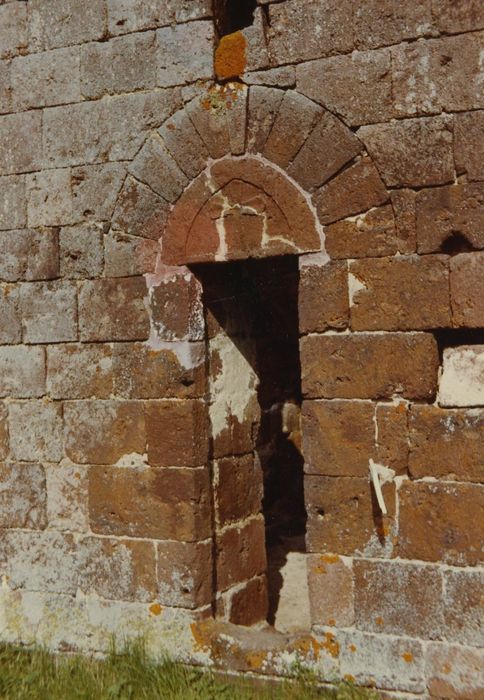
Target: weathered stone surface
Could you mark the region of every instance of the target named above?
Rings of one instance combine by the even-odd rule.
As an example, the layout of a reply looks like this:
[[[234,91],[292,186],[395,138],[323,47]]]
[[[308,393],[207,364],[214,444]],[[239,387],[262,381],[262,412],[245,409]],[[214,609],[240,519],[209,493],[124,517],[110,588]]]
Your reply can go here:
[[[448,260],[446,256],[414,256],[406,258],[384,258],[352,262],[349,266],[350,284],[350,303],[351,325],[354,330],[423,330],[429,328],[447,327],[451,325]]]
[[[232,103],[231,92],[225,92],[223,87],[215,86],[203,92],[201,97],[197,97],[187,104],[185,108],[195,128],[205,144],[212,158],[220,158],[230,152],[230,136],[226,114],[228,107],[228,102]]]
[[[111,346],[106,344],[67,344],[47,347],[47,391],[54,399],[66,399],[109,398],[113,391],[112,356]]]
[[[126,535],[133,537],[146,537],[164,540],[194,542],[210,536],[211,530],[209,481],[206,469],[195,469],[94,467],[90,471],[89,492],[90,524],[93,531],[101,534]]]
[[[151,29],[170,24],[174,21],[175,17],[173,3],[171,0],[158,0],[140,5],[134,0],[107,0],[108,24],[109,33],[112,35],[123,34],[147,29]],[[198,2],[189,4],[199,5],[201,3]]]
[[[8,423],[8,410],[6,404],[0,401],[0,460],[4,460],[8,458],[9,454],[9,446]]]
[[[383,485],[382,490],[389,515],[383,516],[377,504],[373,489],[367,477],[328,477],[316,475],[308,475],[305,479],[305,497],[308,516],[306,542],[309,552],[332,552],[345,555],[360,554],[371,556],[379,556],[391,553],[393,547],[392,526],[395,515],[395,486],[389,483]]]
[[[180,542],[162,542],[157,545],[158,555],[158,582],[159,598],[162,604],[192,608],[197,608],[210,603],[212,598],[212,542],[210,541],[188,543]]]
[[[452,150],[452,137],[451,124],[447,117],[438,117],[400,120],[386,124],[361,127],[358,131],[359,138],[363,141],[380,172],[384,181],[387,186],[402,186],[419,187],[429,185],[445,184],[454,180],[454,164]]]
[[[230,597],[230,602],[229,621],[234,624],[248,626],[253,625],[266,619],[268,606],[267,581],[265,576],[260,576],[251,580],[242,588],[239,587],[235,592],[229,593]]]
[[[403,188],[391,191],[391,204],[394,212],[396,229],[398,237],[398,251],[402,254],[409,254],[415,252],[417,247],[416,240],[416,192],[412,190]]]
[[[399,556],[403,558],[420,559],[424,561],[439,561],[457,566],[474,565],[482,559],[482,536],[479,525],[484,504],[484,489],[478,484],[419,483],[405,482],[400,489]]]
[[[49,527],[60,531],[89,532],[88,497],[88,469],[65,460],[59,464],[46,466],[47,495],[47,514]]]
[[[21,229],[0,234],[0,280],[11,282],[22,280],[32,281],[37,280],[48,280],[57,277],[59,272],[59,256],[58,233],[55,229],[45,229],[37,230]]]
[[[0,173],[4,174],[28,172],[40,168],[42,163],[41,113],[37,111],[0,116]]]
[[[77,290],[75,284],[65,281],[45,282],[23,283],[20,289],[20,301],[22,313],[23,336],[25,343],[63,342],[77,340],[78,333],[77,324]]]
[[[430,0],[418,0],[410,5],[393,0],[370,0],[355,7],[354,26],[357,48],[372,48],[394,44],[406,39],[409,39],[431,35],[433,20]]]
[[[71,174],[69,169],[55,169],[43,171],[27,176],[27,194],[28,198],[27,209],[29,226],[35,227],[42,226],[54,226],[70,224],[74,222],[71,183]]]
[[[192,178],[196,177],[206,166],[209,155],[204,143],[191,121],[185,110],[181,110],[172,117],[159,129],[159,133],[166,147],[187,177]]]
[[[450,290],[454,325],[469,327],[484,327],[484,305],[482,301],[484,297],[484,252],[463,253],[450,259]]]
[[[216,535],[217,563],[217,583],[219,590],[225,590],[233,584],[242,582],[264,572],[267,566],[266,559],[264,524],[263,516],[259,516],[248,521],[243,525],[235,525],[228,527],[221,533]]]
[[[361,151],[361,144],[351,131],[339,120],[328,112],[324,112],[318,122],[297,154],[295,159],[288,169],[288,174],[296,180],[306,191],[311,191],[320,186],[356,156]],[[280,128],[276,119],[275,129]]]
[[[115,231],[104,236],[105,275],[109,277],[126,277],[144,274],[155,271],[156,264],[156,260],[160,250],[159,242],[144,238],[140,238],[128,235],[120,232]]]
[[[59,237],[60,249],[60,271],[62,276],[71,279],[80,279],[100,276],[103,270],[104,257],[103,252],[103,232],[97,224],[86,224],[77,226],[63,227],[60,231]]]
[[[250,85],[287,88],[294,88],[296,83],[296,66],[280,66],[282,67],[272,68],[266,70],[252,71],[244,73],[243,78],[245,84]]]
[[[351,561],[343,560],[340,556],[328,553],[322,555],[310,554],[307,559],[308,580],[310,595],[311,619],[314,624],[344,627],[354,625],[354,593],[353,570]]]
[[[448,569],[443,572],[445,587],[444,608],[446,637],[454,642],[462,644],[469,644],[475,646],[482,646],[483,640],[483,633],[484,613],[482,605],[482,589],[484,581],[482,571]]]
[[[456,115],[454,121],[454,153],[456,169],[458,173],[466,172],[469,180],[484,180],[484,160],[482,156],[482,134],[484,127],[484,110],[482,110]]]
[[[152,323],[158,338],[167,341],[187,340],[194,341],[200,341],[204,339],[205,327],[201,285],[193,274],[185,274],[170,276],[161,282],[158,286],[150,288],[149,303]]]
[[[341,115],[345,123],[354,126],[389,120],[394,114],[392,95],[390,54],[389,50],[366,52],[355,51],[349,55],[331,57],[303,64],[297,66],[297,87],[300,92],[321,104],[332,112]]]
[[[397,395],[407,398],[427,400],[435,395],[437,380],[438,358],[436,343],[430,334],[384,334],[309,336],[301,339],[302,384],[304,395],[313,398],[388,398]],[[400,359],[395,364],[395,357]]]
[[[445,252],[448,248],[450,252],[465,251],[468,247],[477,248],[484,248],[484,234],[482,226],[484,222],[484,183],[470,183],[453,185],[445,187],[421,190],[416,196],[416,216],[418,253],[427,253],[441,250]]]
[[[0,289],[0,343],[18,343],[21,341],[22,331],[18,288],[10,286],[2,286]]]
[[[207,408],[203,401],[192,400],[182,401],[169,400],[165,401],[150,402],[147,406],[146,413],[147,447],[149,465],[167,467],[200,466],[206,464],[208,453],[208,421]]]
[[[345,263],[338,262],[320,266],[316,265],[304,266],[300,272],[300,281],[298,301],[299,307],[299,325],[301,333],[321,332],[331,329],[343,329],[348,326],[349,314],[349,309],[347,275],[347,267]]]
[[[0,177],[0,230],[13,229],[18,229],[26,225],[27,221],[26,201],[25,192],[25,181],[24,177],[18,176],[12,176],[8,177]]]
[[[409,445],[408,442],[408,411],[405,403],[391,404],[377,404],[375,413],[376,421],[376,461],[380,464],[394,470],[397,475],[407,473]]]
[[[21,398],[32,398],[42,396],[45,391],[45,355],[44,348],[20,346],[2,346],[0,350],[0,395]]]
[[[63,430],[62,407],[59,403],[40,401],[31,401],[29,402],[16,402],[9,404],[9,429],[11,453],[14,459],[22,461],[39,462],[59,462],[63,456]]]
[[[347,258],[378,257],[397,253],[400,243],[396,229],[393,211],[390,205],[375,207],[364,213],[335,223],[325,227],[325,248],[332,259]]]
[[[0,58],[9,58],[16,55],[26,49],[28,42],[27,13],[27,4],[23,2],[11,2],[0,7]]]
[[[67,456],[76,464],[114,464],[121,460],[135,460],[146,453],[146,438],[144,408],[142,402],[124,401],[69,401],[64,406],[65,436],[65,447]]]
[[[206,21],[199,21],[186,24],[176,25],[159,29],[156,33],[158,49],[158,84],[163,87],[183,84],[205,79],[211,79],[213,75],[213,62],[214,28],[212,22]]]
[[[12,98],[15,111],[80,101],[81,95],[79,80],[79,49],[75,47],[18,57],[13,60],[11,71]]]
[[[426,653],[425,664],[427,683],[427,687],[431,697],[439,698],[457,698],[463,700],[477,700],[481,697],[484,684],[484,675],[482,670],[484,666],[484,652],[480,649],[435,643],[429,645]]]
[[[44,469],[39,465],[17,464],[0,464],[0,482],[2,486],[0,493],[0,528],[18,528],[41,529],[46,526],[46,490]]]
[[[72,207],[73,217],[76,222],[84,222],[91,219],[97,221],[111,219],[117,198],[126,175],[126,168],[124,163],[106,163],[108,164],[95,165],[73,168],[71,172]]]
[[[149,334],[149,320],[144,301],[147,292],[145,282],[142,277],[127,278],[101,279],[84,282],[79,293],[79,317],[80,335],[82,341],[105,341],[146,340]]]
[[[248,152],[262,152],[279,110],[284,95],[283,91],[268,87],[254,86],[250,88],[249,93],[247,135],[247,148]]]
[[[87,7],[83,7],[75,0],[51,0],[47,3],[42,0],[32,0],[29,5],[29,15],[30,37],[32,45],[37,51],[42,50],[82,43],[88,41],[101,39],[105,32],[106,13],[103,0],[92,0]]]
[[[432,5],[434,13],[434,20],[439,30],[444,33],[448,34],[470,31],[484,27],[484,9],[478,0],[432,0]]]
[[[112,221],[113,228],[124,232],[130,235],[136,235],[152,239],[160,239],[169,212],[169,203],[157,195],[149,188],[132,177],[128,176],[117,199]]]
[[[322,187],[314,194],[313,199],[322,223],[327,224],[364,211],[383,204],[388,200],[389,196],[377,170],[369,158],[365,157],[339,174],[333,179]]]
[[[413,478],[431,477],[446,478],[455,481],[484,481],[484,457],[482,449],[482,442],[484,438],[484,410],[474,409],[467,410],[459,409],[455,410],[443,409],[432,406],[412,406],[409,416],[409,439],[410,445],[409,468]]]
[[[352,4],[347,0],[338,3],[333,0],[308,0],[305,4],[303,16],[298,0],[290,0],[286,2],[269,5],[269,51],[272,65],[296,62],[329,55],[335,53],[345,53],[351,51],[353,47],[353,39],[352,32],[347,29],[351,26]],[[319,31],[315,31],[315,27],[319,27]]]
[[[448,348],[444,348],[443,355],[442,372],[440,376],[438,400],[439,405],[444,407],[471,406],[484,406],[484,345],[470,345]]]
[[[8,113],[11,112],[12,101],[11,100],[11,65],[10,61],[6,60],[0,60],[0,114]]]
[[[443,583],[441,574],[437,567],[431,567],[402,562],[392,562],[354,561],[355,579],[355,600],[356,626],[365,631],[401,635],[426,639],[437,639],[441,637],[444,622]]]
[[[261,466],[251,453],[250,455],[221,459],[215,462],[215,484],[214,495],[216,516],[219,526],[223,526],[228,523],[244,519],[252,515],[256,515],[260,512],[262,505],[263,488]]]
[[[130,166],[130,173],[146,184],[159,195],[169,202],[175,202],[178,198],[188,183],[188,180],[166,148],[160,138],[154,137],[149,138]]]

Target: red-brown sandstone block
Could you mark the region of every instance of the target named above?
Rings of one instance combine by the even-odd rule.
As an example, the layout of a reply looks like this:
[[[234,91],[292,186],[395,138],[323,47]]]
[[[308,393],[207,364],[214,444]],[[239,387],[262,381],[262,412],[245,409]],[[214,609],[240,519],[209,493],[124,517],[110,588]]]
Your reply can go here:
[[[448,260],[446,256],[413,256],[406,258],[385,258],[356,261],[349,265],[350,288],[356,288],[352,295],[350,308],[352,329],[357,331],[366,330],[423,330],[429,328],[447,327],[451,325],[451,311],[450,306]]]
[[[380,404],[376,406],[376,422],[377,436],[376,461],[381,464],[395,470],[396,474],[402,474],[407,472],[409,447],[408,440],[408,413],[407,406],[403,403],[398,404],[386,405]]]
[[[124,457],[128,458],[133,455],[143,455],[146,451],[146,440],[144,407],[142,402],[126,401],[70,401],[65,403],[64,408],[66,454],[74,462],[80,464],[114,464]]]
[[[178,340],[188,340],[192,341],[203,340],[205,327],[202,300],[202,289],[200,283],[193,275],[180,274],[163,281],[158,285],[150,288],[149,303],[151,311],[152,323],[158,338],[169,341]]]
[[[0,343],[20,343],[22,334],[21,321],[21,317],[19,305],[19,291],[18,287],[8,286],[4,286],[0,294]]]
[[[43,229],[39,230],[23,229],[0,234],[0,279],[12,282],[23,280],[29,281],[38,280],[48,280],[59,276],[59,254],[58,231],[54,229]]]
[[[234,584],[245,581],[263,573],[266,568],[266,558],[264,520],[261,516],[248,521],[245,525],[236,525],[228,527],[216,537],[217,557],[217,586],[219,590],[225,590]]]
[[[416,196],[416,217],[418,253],[427,253],[441,250],[445,252],[448,247],[451,252],[463,250],[468,246],[475,248],[484,248],[484,183],[454,184],[446,187],[421,190]]]
[[[484,666],[484,653],[481,649],[443,644],[433,643],[427,647],[425,665],[427,688],[431,697],[440,700],[450,699],[467,700],[480,700],[482,696],[482,689],[484,685],[484,680],[482,670]]]
[[[23,336],[24,342],[30,343],[63,342],[77,340],[78,331],[77,326],[77,290],[74,284],[66,281],[52,282],[25,283],[20,286],[20,301],[22,314]]]
[[[158,583],[159,599],[162,605],[190,608],[197,608],[210,604],[212,597],[212,573],[213,569],[212,560],[212,541],[196,542],[190,543],[170,541],[157,543],[158,557]]]
[[[167,467],[172,466],[201,466],[206,463],[208,455],[208,416],[206,403],[198,400],[168,400],[148,403],[146,407],[146,425],[148,461],[150,465]]]
[[[64,457],[63,444],[63,408],[61,403],[38,400],[26,402],[13,402],[9,404],[9,429],[11,456],[18,461],[40,462],[58,462]]]
[[[461,481],[484,481],[484,455],[482,447],[484,439],[484,410],[476,409],[467,410],[463,409],[457,410],[441,409],[434,406],[412,406],[409,416],[409,442],[410,446],[409,465],[411,476],[415,478],[430,477],[444,478]]]
[[[450,262],[450,286],[454,326],[477,327],[484,327],[484,252],[463,253],[452,258]]]
[[[432,16],[430,2],[426,0],[417,0],[410,5],[389,0],[366,0],[366,3],[360,3],[355,7],[354,24],[357,48],[372,48],[394,44],[406,39],[410,39],[422,36],[426,36],[432,33]]]
[[[484,8],[480,0],[433,0],[432,5],[434,13],[434,20],[438,28],[442,33],[449,34],[464,32],[479,29],[484,27]]]
[[[446,637],[457,643],[479,646],[483,644],[482,629],[484,621],[484,612],[482,604],[482,595],[484,578],[482,570],[462,570],[448,569],[443,572],[445,589],[444,606]]]
[[[403,188],[391,191],[391,202],[394,213],[395,219],[396,230],[398,238],[398,251],[402,254],[409,254],[416,251],[416,203],[415,205],[416,193],[412,190]]]
[[[484,506],[484,488],[477,484],[421,483],[405,482],[399,491],[400,501],[399,555],[403,558],[418,559],[426,561],[440,561],[455,565],[474,565],[482,559],[482,514]]]
[[[357,216],[342,220],[325,227],[325,248],[332,259],[347,258],[377,257],[397,254],[399,247],[399,240],[397,234],[393,209],[389,204],[384,206],[373,208],[368,211]]]
[[[107,344],[61,344],[47,347],[47,390],[54,399],[66,399],[109,398],[113,391],[112,362],[112,347]]]
[[[443,631],[443,585],[441,571],[436,567],[418,565],[402,562],[379,562],[359,560],[354,562],[355,578],[355,602],[356,626],[365,631],[411,636],[426,639],[439,639]]]
[[[8,457],[9,449],[8,422],[8,411],[6,406],[2,401],[0,404],[0,460],[4,460]]]
[[[306,540],[309,552],[333,552],[345,555],[356,553],[364,553],[370,556],[377,556],[391,550],[393,545],[391,532],[395,511],[395,487],[388,483],[383,486],[382,491],[389,515],[383,516],[379,508],[371,485],[368,478],[347,477],[331,477],[308,475],[305,479],[305,497],[308,516]]]
[[[145,280],[141,277],[128,278],[102,279],[83,282],[79,296],[79,320],[81,340],[85,342],[98,341],[146,340],[149,334],[150,323],[144,300],[147,294]]]
[[[100,467],[91,467],[89,478],[89,501],[90,523],[93,531],[102,534],[123,535],[164,540],[172,540],[193,542],[210,536],[211,528],[209,476],[205,469],[193,469]]]
[[[0,482],[2,486],[0,493],[0,528],[18,528],[43,529],[47,523],[46,503],[47,499],[45,473],[42,466],[31,464],[0,464]],[[1,435],[0,437],[0,450],[1,448]],[[1,413],[0,415],[0,427],[1,425]]]
[[[325,224],[333,222],[383,204],[388,200],[389,196],[377,170],[369,158],[365,157],[342,172],[318,190],[313,197],[321,222]]]
[[[268,601],[267,581],[265,576],[255,578],[250,581],[241,589],[239,589],[232,594],[230,600],[229,621],[234,624],[248,626],[250,626],[267,618]]]
[[[458,174],[467,173],[468,180],[472,181],[484,179],[484,159],[482,156],[482,135],[484,128],[484,110],[480,110],[462,114],[455,115],[454,120],[454,153],[456,169]]]
[[[407,119],[384,124],[361,127],[358,131],[358,136],[366,146],[387,186],[410,186],[408,187],[445,184],[454,180],[454,164],[452,148],[452,126],[447,117],[438,117]]]
[[[220,459],[215,464],[215,485],[214,494],[215,506],[218,522],[220,526],[258,514],[261,510],[263,490],[261,466],[252,454],[239,457]]]
[[[156,240],[160,238],[168,215],[169,205],[166,201],[157,195],[149,188],[132,177],[128,176],[118,196],[112,220],[113,229],[121,231],[131,235],[136,235]]]
[[[312,554],[307,557],[308,577],[312,623],[321,625],[344,627],[354,625],[354,582],[353,570],[351,561],[345,561],[338,555],[328,553],[320,555]]]
[[[373,334],[308,336],[301,339],[302,386],[304,394],[311,398],[390,398],[396,394],[409,399],[430,399],[435,395],[437,387],[437,373],[439,362],[436,342],[431,335],[422,333],[414,334],[393,333],[389,334]]]
[[[349,314],[348,287],[347,278],[347,268],[344,262],[330,263],[323,266],[313,265],[303,266],[300,272],[300,282],[298,299],[299,325],[300,333],[322,332],[329,329],[343,329],[348,326]]]

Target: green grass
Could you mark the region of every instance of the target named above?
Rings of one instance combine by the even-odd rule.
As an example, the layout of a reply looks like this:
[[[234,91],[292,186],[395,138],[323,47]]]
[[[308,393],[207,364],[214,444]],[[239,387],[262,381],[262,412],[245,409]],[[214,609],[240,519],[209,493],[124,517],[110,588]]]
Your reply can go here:
[[[55,656],[41,649],[27,650],[6,645],[0,646],[0,699],[7,700],[208,700],[214,699],[239,700],[259,699],[264,700],[312,700],[318,698],[325,698],[333,700],[368,700],[378,696],[358,689],[348,684],[342,684],[331,691],[318,689],[310,673],[300,673],[296,681],[262,685],[243,678],[224,680],[207,671],[184,666],[167,660],[159,662],[150,661],[141,642],[129,646],[121,653],[112,652],[108,657],[102,660],[70,655]]]

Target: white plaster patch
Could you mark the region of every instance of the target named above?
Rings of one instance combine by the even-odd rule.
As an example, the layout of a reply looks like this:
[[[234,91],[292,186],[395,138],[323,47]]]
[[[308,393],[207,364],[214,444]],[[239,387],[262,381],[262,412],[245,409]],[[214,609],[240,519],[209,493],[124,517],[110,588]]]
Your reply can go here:
[[[351,308],[354,304],[354,300],[357,295],[363,291],[367,290],[366,286],[360,279],[350,272],[349,271],[348,276],[349,304]]]
[[[292,633],[309,630],[311,626],[309,599],[309,593],[306,562],[307,554],[300,552],[288,552],[285,563],[279,571],[282,578],[282,585],[279,595],[279,600],[274,623],[275,630],[285,633]]]
[[[444,349],[443,366],[439,384],[438,404],[445,407],[484,406],[484,345],[477,346],[465,346]]]

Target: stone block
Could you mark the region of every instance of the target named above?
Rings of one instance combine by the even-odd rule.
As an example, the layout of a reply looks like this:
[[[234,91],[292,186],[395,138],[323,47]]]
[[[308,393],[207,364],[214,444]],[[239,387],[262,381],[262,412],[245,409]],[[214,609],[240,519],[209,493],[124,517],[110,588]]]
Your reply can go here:
[[[331,552],[344,555],[390,556],[393,549],[393,529],[395,514],[395,486],[390,483],[383,485],[382,490],[388,514],[383,516],[379,508],[371,485],[367,477],[329,477],[309,474],[305,479],[305,492],[306,508],[308,516],[306,542],[309,552]]]
[[[132,175],[146,184],[156,193],[167,201],[174,203],[179,197],[187,185],[188,180],[166,148],[160,138],[153,136],[147,140],[145,144],[134,160],[129,169]]]
[[[425,561],[437,561],[457,566],[474,565],[482,560],[482,535],[479,526],[484,505],[484,489],[477,484],[405,482],[399,490],[400,503],[399,554],[400,558],[419,559]]]
[[[443,116],[414,119],[408,119],[382,124],[361,127],[358,131],[358,135],[367,148],[387,186],[401,186],[418,187],[445,184],[454,180],[454,165],[452,149],[452,126],[448,118]]]
[[[301,340],[302,385],[304,394],[311,398],[390,398],[395,395],[406,398],[428,400],[434,398],[437,386],[438,354],[434,337],[423,333],[408,334],[396,333],[392,334],[374,334],[307,336]]]
[[[275,68],[270,68],[265,70],[251,71],[244,73],[243,78],[245,84],[253,86],[261,86],[287,88],[294,88],[296,84],[296,66],[282,66]]]
[[[29,109],[81,101],[81,94],[79,76],[79,47],[73,47],[18,57],[13,60],[11,71],[12,98],[15,111],[21,111]]]
[[[47,514],[49,527],[58,531],[89,532],[88,495],[88,470],[81,466],[73,464],[66,460],[57,465],[50,465],[46,467],[47,498]]]
[[[466,172],[469,181],[484,180],[484,160],[482,157],[482,133],[484,129],[484,110],[480,110],[456,115],[454,119],[454,153],[456,169],[459,174]]]
[[[407,473],[409,445],[408,442],[408,411],[405,403],[397,403],[392,405],[384,404],[380,404],[376,406],[375,416],[376,424],[376,462],[394,470],[397,475]]]
[[[434,20],[438,29],[445,34],[450,34],[470,31],[478,29],[484,28],[484,9],[480,0],[432,0],[432,5],[434,12]]]
[[[28,45],[27,6],[26,2],[11,2],[0,7],[0,58],[10,58],[18,54],[26,49]]]
[[[402,3],[397,0],[368,0],[355,7],[354,26],[357,48],[373,48],[395,44],[408,39],[412,39],[422,36],[428,36],[435,32],[433,28],[433,18],[430,0],[418,0],[410,5],[406,3]]]
[[[146,340],[149,334],[149,320],[144,301],[147,293],[145,281],[142,277],[102,279],[83,282],[79,296],[79,320],[81,340],[84,342]]]
[[[124,163],[106,163],[108,164],[95,165],[73,168],[71,172],[72,204],[73,217],[76,222],[84,222],[91,219],[97,221],[110,221],[112,217],[117,198],[126,176],[126,168]]]
[[[313,265],[304,266],[300,271],[300,277],[298,301],[299,309],[299,327],[301,333],[323,332],[329,329],[343,329],[347,327],[349,319],[349,309],[347,271],[347,264],[340,262],[332,262],[323,266]]]
[[[226,595],[230,598],[228,617],[230,622],[237,625],[250,626],[267,619],[268,601],[267,581],[265,576],[261,576],[248,581],[241,589],[240,585],[234,592],[230,592]]]
[[[412,406],[409,415],[409,442],[410,446],[409,467],[411,476],[416,479],[427,477],[447,478],[453,481],[484,481],[484,455],[482,449],[482,442],[484,438],[484,409],[456,409],[452,410],[438,408],[434,406]]]
[[[333,113],[341,115],[347,125],[356,126],[390,120],[394,115],[392,93],[390,51],[385,49],[380,51],[363,52],[355,51],[349,55],[332,57],[297,65],[297,87],[300,92],[321,104]]]
[[[189,543],[169,541],[158,543],[157,547],[158,559],[158,585],[159,599],[162,605],[176,606],[193,609],[210,604],[212,597],[212,540],[207,541]]]
[[[78,0],[51,0],[47,3],[42,0],[32,0],[29,5],[29,20],[31,45],[38,51],[77,44],[100,39],[105,35],[106,25],[106,13],[104,0],[92,0],[87,7],[79,4]]]
[[[213,61],[214,27],[211,21],[199,21],[185,24],[175,25],[157,30],[158,84],[163,87],[185,84],[204,79],[208,80],[213,77]]]
[[[33,462],[59,462],[63,456],[63,429],[62,404],[40,400],[27,402],[14,402],[9,405],[9,429],[11,453],[14,460]]]
[[[307,556],[308,581],[310,596],[311,620],[313,624],[328,626],[347,627],[354,625],[354,581],[353,570],[351,561],[344,560],[338,555],[329,553],[321,555],[315,553]]]
[[[113,390],[112,347],[107,344],[68,344],[64,345],[55,345],[47,347],[47,392],[55,399],[83,399],[94,398],[105,399],[111,397]]]
[[[204,340],[205,334],[205,325],[201,285],[193,274],[177,274],[162,281],[158,286],[150,288],[149,301],[152,323],[158,338],[167,341],[185,340],[196,341]]]
[[[283,90],[278,90],[270,87],[256,86],[252,86],[249,91],[248,112],[247,137],[247,151],[256,153],[262,152],[277,116],[284,94]]]
[[[129,33],[169,25],[175,20],[174,5],[173,0],[155,0],[152,2],[140,5],[136,0],[107,0],[108,26],[109,35],[116,35]],[[195,3],[189,2],[190,5],[199,5],[199,2]]]
[[[376,257],[397,254],[400,245],[392,206],[388,204],[380,207],[375,207],[364,213],[336,222],[325,227],[325,248],[332,259],[338,259]]]
[[[7,405],[1,401],[0,406],[0,460],[4,460],[8,459],[9,455],[9,446],[8,423],[8,412]]]
[[[402,254],[409,254],[415,252],[417,248],[416,237],[416,192],[412,190],[403,188],[391,191],[391,202],[394,213],[396,229],[398,237],[398,251]]]
[[[215,159],[221,158],[230,152],[230,136],[228,122],[226,115],[228,97],[223,89],[217,85],[203,92],[201,97],[197,97],[187,104],[185,109],[198,133],[203,140],[211,157]]]
[[[438,401],[439,405],[444,407],[471,406],[484,406],[484,345],[469,345],[449,348],[445,348],[443,352],[443,359],[442,370],[439,381],[439,388]]]
[[[0,493],[0,528],[42,529],[47,525],[46,506],[46,481],[43,466],[31,464],[6,464],[0,463],[0,482],[2,486]]]
[[[482,227],[484,220],[484,183],[475,183],[451,185],[446,187],[425,189],[418,193],[416,199],[416,217],[418,252],[423,253],[435,252],[440,250],[444,252],[463,252],[470,247],[475,248],[484,248],[484,233]]]
[[[237,583],[241,583],[265,572],[267,564],[266,558],[264,521],[262,515],[248,521],[244,524],[232,525],[216,535],[217,566],[217,589],[222,591]]]
[[[443,581],[439,568],[403,562],[354,561],[355,581],[355,607],[357,628],[369,632],[402,635],[424,639],[440,639],[444,629]]]
[[[454,645],[433,643],[429,645],[426,652],[425,665],[427,688],[432,698],[444,699],[449,698],[461,700],[479,700],[484,686],[484,650]]]
[[[223,526],[231,522],[242,520],[252,515],[256,515],[261,511],[263,491],[262,474],[260,465],[252,454],[238,457],[221,459],[215,462],[214,471],[215,475],[214,480],[215,485],[214,496],[216,516],[219,526]]]
[[[347,0],[336,2],[332,0],[308,0],[305,5],[303,14],[298,0],[290,0],[286,2],[269,5],[269,51],[272,65],[298,62],[338,53],[346,53],[351,51],[354,47],[352,31],[347,31],[352,24],[352,3]],[[320,31],[314,31],[317,26]]]
[[[113,230],[119,230],[130,235],[135,235],[157,240],[161,237],[168,215],[170,204],[157,195],[148,187],[132,177],[128,176],[117,199],[112,221]]]
[[[93,400],[91,401],[68,401],[64,407],[65,435],[65,447],[67,456],[76,464],[115,464],[121,460],[130,462],[142,459],[146,451],[146,438],[144,408],[142,402],[124,401],[107,401]]]
[[[443,572],[445,589],[444,608],[446,637],[456,643],[467,644],[478,647],[483,645],[484,638],[483,633],[484,613],[482,603],[482,593],[484,581],[482,570],[465,570],[449,569]]]
[[[388,201],[389,195],[381,178],[376,168],[368,157],[364,157],[353,165],[344,170],[333,179],[318,190],[313,197],[313,201],[317,209],[321,222],[327,224],[384,204]]]
[[[205,469],[193,469],[147,468],[93,467],[90,472],[89,491],[90,524],[93,531],[101,534],[126,535],[133,537],[147,537],[156,539],[195,542],[211,535],[210,487],[208,474]]]
[[[136,237],[116,231],[104,236],[105,275],[109,277],[124,277],[140,275],[155,271],[157,257],[160,251],[160,246],[158,242],[143,238]]]
[[[474,252],[457,255],[450,260],[450,282],[451,300],[454,325],[475,328],[484,327],[484,305],[482,301],[484,297],[484,252]]]
[[[78,333],[77,324],[77,290],[75,284],[65,281],[45,282],[23,283],[20,289],[20,299],[24,342],[31,343],[47,343],[72,341],[77,340]]]
[[[22,332],[19,299],[19,292],[18,287],[4,286],[0,290],[0,343],[19,343],[21,340]]]
[[[42,119],[40,110],[22,113],[0,116],[0,172],[4,175],[11,173],[22,173],[39,169],[42,165],[42,139],[41,135]]]
[[[38,230],[22,229],[8,232],[0,233],[0,280],[11,282],[21,281],[48,280],[58,277],[59,271],[59,255],[58,232],[54,229],[42,229]]]
[[[157,87],[157,53],[156,36],[154,32],[144,32],[131,34],[113,39],[107,42],[84,44],[81,48],[81,60],[80,69],[82,94],[86,99],[97,99],[106,94],[113,94],[129,92]]]
[[[158,399],[160,396],[168,398],[203,398],[205,391],[205,347],[203,343],[187,343],[166,343],[161,349],[153,349],[142,343],[116,343],[113,348],[114,394],[126,398]]]
[[[178,401],[174,400],[150,402],[146,408],[146,421],[148,461],[150,465],[168,467],[192,467],[201,466],[206,463],[208,455],[208,421],[207,408],[204,402],[197,400]]]
[[[0,114],[8,113],[12,111],[11,90],[11,63],[7,60],[0,60]]]
[[[28,198],[27,209],[29,226],[35,227],[42,226],[52,226],[67,225],[73,223],[74,219],[73,215],[71,181],[71,174],[69,169],[46,170],[27,176],[27,194]]]
[[[351,328],[358,331],[367,330],[420,330],[451,326],[448,261],[447,256],[421,256],[361,260],[349,263]]]
[[[60,256],[60,271],[62,276],[71,279],[95,278],[101,276],[104,262],[103,239],[103,232],[99,225],[87,223],[75,226],[63,227],[59,232]]]
[[[159,133],[165,145],[181,169],[187,177],[191,179],[196,177],[205,167],[207,163],[209,155],[204,143],[191,121],[185,110],[180,110],[172,117],[159,129]]]
[[[45,353],[43,348],[37,347],[15,346],[1,346],[0,351],[0,395],[18,398],[33,398],[42,396],[45,392]]]
[[[24,177],[16,176],[0,177],[0,230],[18,229],[26,225],[27,221],[27,210],[25,192],[25,181]]]

